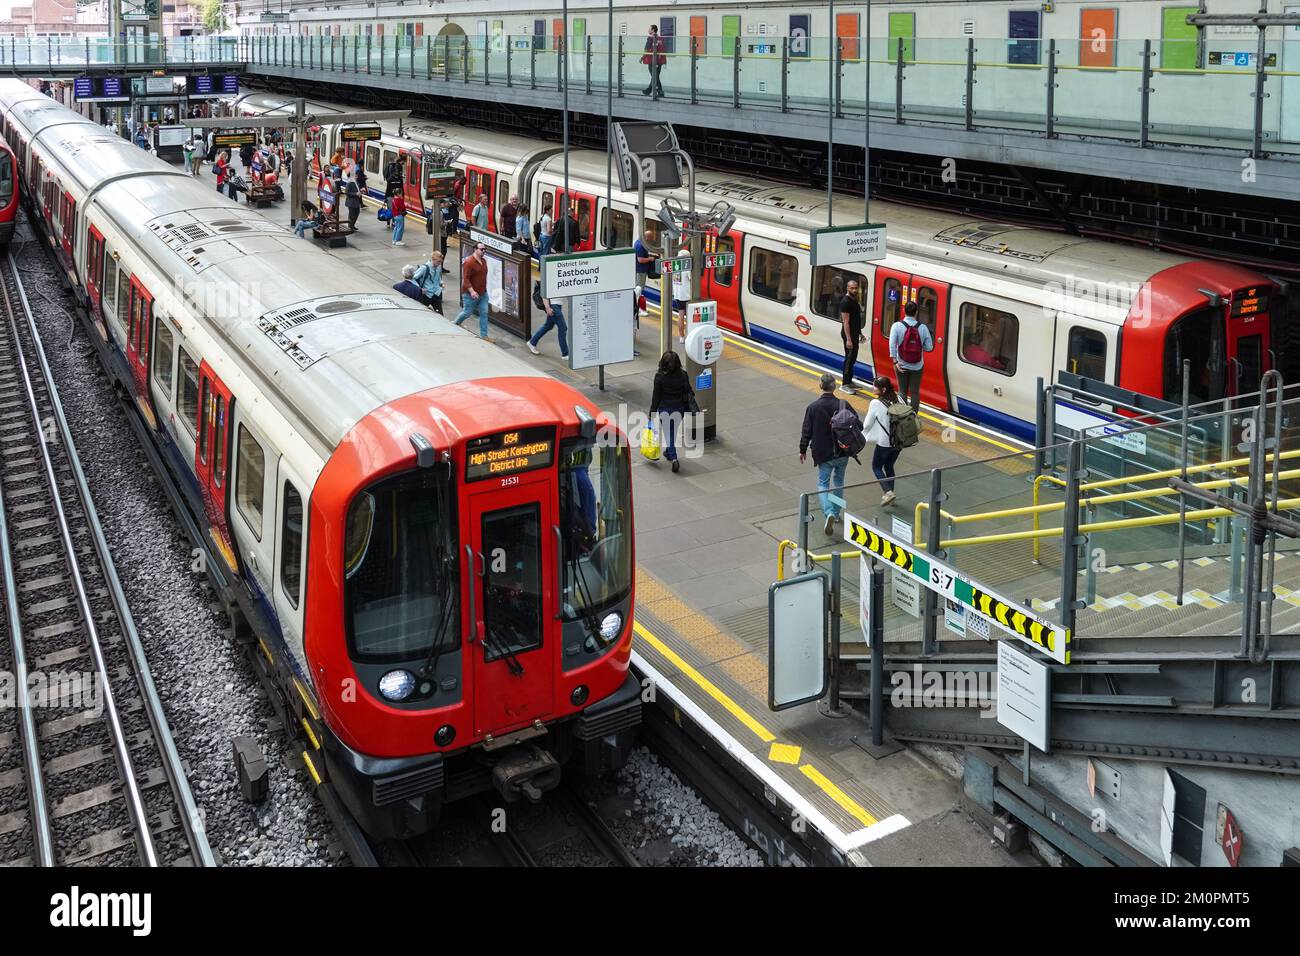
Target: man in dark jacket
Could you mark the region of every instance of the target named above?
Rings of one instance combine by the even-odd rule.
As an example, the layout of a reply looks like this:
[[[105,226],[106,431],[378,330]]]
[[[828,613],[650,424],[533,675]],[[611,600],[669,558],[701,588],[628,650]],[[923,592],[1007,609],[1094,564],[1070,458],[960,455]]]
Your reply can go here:
[[[824,531],[827,536],[833,536],[837,519],[842,512],[843,500],[828,489],[843,489],[848,457],[840,452],[831,427],[831,418],[846,404],[835,397],[836,378],[829,373],[822,373],[820,380],[821,395],[806,408],[799,446],[800,462],[805,462],[810,445],[814,463],[817,467],[821,507],[825,518]]]

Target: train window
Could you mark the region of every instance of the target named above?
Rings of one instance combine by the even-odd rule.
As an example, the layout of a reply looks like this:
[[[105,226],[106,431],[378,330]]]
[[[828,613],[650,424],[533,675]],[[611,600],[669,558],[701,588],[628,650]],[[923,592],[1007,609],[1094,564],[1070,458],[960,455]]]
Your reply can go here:
[[[1107,344],[1104,334],[1099,331],[1075,325],[1069,333],[1067,348],[1067,370],[1074,374],[1104,382],[1106,378],[1106,366]]]
[[[577,201],[578,241],[574,246],[587,244],[592,238],[592,203],[590,199],[580,197]]]
[[[936,291],[928,286],[922,286],[918,288],[913,287],[913,296],[917,306],[917,315],[918,321],[928,327],[933,336],[935,329],[936,314],[938,306],[938,297]]]
[[[356,496],[349,507],[344,537],[345,615],[351,657],[368,662],[396,661],[428,656],[436,640],[443,651],[454,651],[460,646],[460,627],[457,610],[460,575],[455,520],[455,491],[445,474],[436,470],[411,471],[383,480]]]
[[[281,537],[281,552],[280,575],[282,588],[287,599],[294,608],[299,607],[301,590],[302,548],[304,511],[301,495],[291,483],[285,481]]]
[[[601,208],[601,233],[605,248],[630,248],[633,244],[633,236],[634,220],[632,214],[615,209]]]
[[[485,662],[542,646],[542,535],[539,503],[531,503],[484,514],[482,518],[482,550],[485,555],[503,554],[504,562],[487,561],[483,574],[484,605],[482,611],[485,634]]]
[[[630,457],[626,446],[566,442],[562,450],[560,477],[561,532],[563,536],[562,613],[566,619],[573,620],[585,614],[594,614],[626,596],[631,586]]]
[[[1181,316],[1166,334],[1164,364],[1164,399],[1173,402],[1182,402],[1182,365],[1184,360],[1190,362],[1189,394],[1193,404],[1220,400],[1226,395],[1226,366],[1222,309],[1206,307]]]
[[[973,303],[963,303],[960,314],[959,341],[959,353],[963,361],[1009,376],[1015,375],[1018,350],[1018,319],[1010,313]]]
[[[884,280],[882,286],[881,334],[887,337],[894,322],[898,321],[902,314],[901,303],[903,296],[903,283],[897,278],[889,277]]]
[[[177,403],[180,420],[193,437],[195,433],[198,410],[198,390],[199,369],[197,364],[184,349],[179,349],[179,385]]]
[[[103,264],[103,285],[101,291],[101,310],[103,315],[107,316],[113,313],[115,302],[117,267],[116,261],[111,257],[105,245]]]
[[[209,460],[210,428],[209,420],[210,388],[208,380],[204,379],[202,383],[202,398],[197,419],[198,431],[197,453],[199,460],[205,463]]]
[[[421,169],[421,164],[414,155],[408,154],[406,158],[407,180],[407,185],[414,187],[419,187],[420,183]]]
[[[734,278],[734,265],[713,270],[713,283],[719,285],[727,287],[731,286]],[[724,237],[714,239],[715,251],[720,253],[735,252],[735,240],[730,237]]]
[[[503,179],[499,179],[498,184],[497,210],[503,208],[509,203],[509,183]]]
[[[859,288],[858,300],[860,305],[866,293],[867,284],[864,275],[832,266],[822,266],[813,270],[813,311],[817,314],[839,321],[841,316],[839,305],[842,300],[849,282],[857,280]]]
[[[241,422],[238,432],[235,499],[239,511],[259,542],[262,536],[265,468],[265,452],[260,444],[247,428]]]
[[[542,195],[542,215],[551,215],[554,219],[554,194],[550,191],[545,191]]]
[[[211,425],[212,431],[212,470],[213,482],[219,486],[224,484],[225,446],[225,431],[222,426],[226,416],[226,405],[224,396],[216,394],[213,399],[214,412]]]
[[[387,170],[392,162],[398,158],[395,150],[387,149],[383,149],[383,160],[382,169]]]
[[[131,298],[130,275],[126,268],[119,265],[118,276],[118,286],[120,293],[117,297],[116,309],[118,321],[124,330],[130,330],[129,314]]]
[[[13,193],[13,174],[11,157],[7,153],[0,155],[0,204],[7,204]]]
[[[660,252],[662,249],[661,237],[663,229],[662,224],[656,219],[647,218],[644,223],[645,228],[651,235],[652,240],[650,244],[651,251]]]
[[[174,336],[169,324],[161,319],[156,323],[153,347],[153,371],[154,379],[169,398],[172,394],[173,382]]]
[[[380,158],[380,150],[377,145],[367,144],[365,154],[365,167],[366,171],[369,175],[377,177],[381,175]]]
[[[788,305],[794,302],[797,285],[798,267],[797,260],[792,256],[769,249],[755,247],[750,253],[749,276],[750,291],[759,296]]]

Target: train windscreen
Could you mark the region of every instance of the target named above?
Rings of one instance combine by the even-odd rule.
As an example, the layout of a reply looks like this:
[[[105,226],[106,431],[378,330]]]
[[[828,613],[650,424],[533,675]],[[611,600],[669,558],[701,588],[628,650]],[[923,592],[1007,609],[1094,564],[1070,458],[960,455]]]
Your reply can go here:
[[[1184,361],[1188,361],[1190,376],[1189,389],[1191,405],[1223,399],[1226,393],[1226,372],[1223,309],[1207,306],[1184,315],[1173,324],[1166,336],[1164,370],[1164,400],[1176,403],[1182,402],[1182,370]]]
[[[629,448],[625,443],[609,446],[579,440],[562,445],[560,468],[561,531],[563,540],[562,613],[567,621],[595,614],[625,598],[630,592],[632,543]]]
[[[13,194],[13,157],[7,153],[0,153],[0,205],[7,205]]]

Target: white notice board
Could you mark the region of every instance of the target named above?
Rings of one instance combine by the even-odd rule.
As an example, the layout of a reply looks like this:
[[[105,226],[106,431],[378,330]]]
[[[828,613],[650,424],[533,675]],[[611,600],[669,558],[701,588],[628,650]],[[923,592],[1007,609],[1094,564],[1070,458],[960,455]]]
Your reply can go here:
[[[570,368],[579,369],[631,361],[633,357],[634,340],[634,290],[607,292],[572,297],[572,315],[570,319]],[[534,321],[544,321],[544,316],[538,316]]]
[[[998,666],[997,721],[1041,750],[1047,753],[1050,734],[1050,670],[1048,665],[1019,650],[1012,640],[999,640],[998,644]]]

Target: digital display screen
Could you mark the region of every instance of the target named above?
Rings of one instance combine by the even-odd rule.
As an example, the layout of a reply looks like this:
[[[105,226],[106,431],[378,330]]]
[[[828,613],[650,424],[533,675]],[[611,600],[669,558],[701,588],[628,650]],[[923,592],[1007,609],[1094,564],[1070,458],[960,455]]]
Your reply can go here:
[[[238,94],[239,90],[239,75],[235,74],[222,75],[221,82],[221,92],[224,94]]]
[[[1268,311],[1269,303],[1269,294],[1268,289],[1250,288],[1236,292],[1232,298],[1231,317],[1245,317],[1264,313]]]
[[[104,77],[102,81],[101,95],[105,97],[122,97],[122,77]]]
[[[188,76],[189,90],[190,95],[205,96],[212,95],[214,91],[214,84],[213,77],[206,75],[194,75],[189,77]]]
[[[123,91],[122,77],[99,77],[83,76],[74,79],[74,99],[96,101],[106,99],[127,98]]]
[[[93,87],[93,79],[89,77],[77,77],[74,81],[74,98],[79,99],[88,98],[94,96]]]
[[[555,430],[550,425],[494,434],[469,440],[466,446],[466,482],[506,476],[551,466],[554,460]]]
[[[256,134],[252,132],[217,132],[214,136],[214,145],[218,148],[239,147],[256,144]]]
[[[381,139],[381,131],[378,123],[345,127],[340,131],[342,142],[364,142]]]

